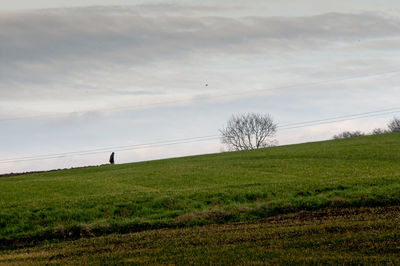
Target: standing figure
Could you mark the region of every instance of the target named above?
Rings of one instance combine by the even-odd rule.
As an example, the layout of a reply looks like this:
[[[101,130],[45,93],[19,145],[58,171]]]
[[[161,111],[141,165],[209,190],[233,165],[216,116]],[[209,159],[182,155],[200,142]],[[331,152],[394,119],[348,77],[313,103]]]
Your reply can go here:
[[[110,164],[114,164],[114,152],[112,152],[112,153],[109,160]]]

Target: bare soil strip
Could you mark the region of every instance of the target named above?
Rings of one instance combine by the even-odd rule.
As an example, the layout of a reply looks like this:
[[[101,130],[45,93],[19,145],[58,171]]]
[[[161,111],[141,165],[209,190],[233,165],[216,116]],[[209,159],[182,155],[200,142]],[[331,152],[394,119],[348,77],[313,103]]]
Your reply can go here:
[[[107,236],[44,244],[39,246],[0,253],[0,265],[22,265],[65,264],[219,264],[264,264],[268,263],[281,264],[293,263],[308,264],[400,264],[400,252],[400,206],[388,207],[341,209],[330,209],[314,212],[305,211],[287,215],[283,215],[256,222],[206,226],[187,228],[153,230],[127,234],[113,234]]]

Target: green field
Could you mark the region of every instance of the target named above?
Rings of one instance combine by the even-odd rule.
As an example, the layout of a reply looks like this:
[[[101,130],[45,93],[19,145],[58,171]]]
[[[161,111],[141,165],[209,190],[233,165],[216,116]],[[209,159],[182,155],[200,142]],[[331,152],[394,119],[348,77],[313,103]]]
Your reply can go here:
[[[67,170],[0,178],[0,250],[1,263],[36,252],[51,252],[76,245],[100,245],[108,240],[126,243],[141,235],[149,237],[156,232],[160,234],[178,234],[176,230],[190,234],[201,228],[224,232],[225,227],[235,228],[235,224],[244,222],[246,226],[239,226],[243,236],[251,235],[252,223],[265,234],[278,233],[284,241],[287,230],[293,233],[292,242],[306,240],[305,232],[313,227],[317,238],[325,237],[317,232],[333,225],[347,229],[346,217],[327,219],[326,224],[296,223],[297,219],[293,220],[290,225],[268,229],[268,219],[276,219],[304,211],[312,214],[316,212],[364,209],[370,214],[383,207],[382,216],[366,216],[378,239],[387,239],[385,252],[373,251],[369,262],[378,262],[384,257],[386,262],[393,262],[390,252],[399,251],[399,245],[388,240],[400,237],[400,230],[392,224],[400,222],[396,206],[400,206],[400,134],[393,133],[348,139],[276,147],[250,151],[225,153],[129,164]],[[246,261],[265,261],[266,257],[273,258],[282,258],[279,248],[286,246],[277,240],[277,249],[260,249],[248,238],[239,245],[233,239],[229,250],[239,249],[243,251],[243,259],[255,257]],[[147,261],[152,263],[173,262],[190,263],[185,257],[175,261],[180,254],[178,249],[153,256],[151,252],[147,255],[159,261]],[[199,247],[188,246],[186,251],[195,263],[202,253],[222,258],[210,253],[218,251],[218,245],[205,232],[204,245],[210,240],[217,247],[213,250],[204,250]],[[115,260],[131,258],[123,252],[92,254],[87,248],[87,260]],[[316,249],[308,248],[309,253],[299,250],[293,250],[286,258],[288,263],[302,253],[315,259],[312,254]],[[360,232],[368,231],[355,213],[349,216],[350,220],[354,218],[353,226],[360,226]],[[237,237],[235,233],[215,234],[221,238],[221,250],[225,240]],[[162,243],[166,240],[161,237],[154,247],[158,251],[163,248]],[[348,238],[356,231],[353,227],[348,234],[338,236],[337,246],[341,237]],[[166,249],[174,247],[175,238]],[[38,245],[28,252],[25,248]],[[335,231],[327,233],[336,238]],[[353,262],[357,263],[357,257],[351,257]],[[231,262],[212,260],[208,262]],[[344,257],[342,262],[350,261]],[[120,235],[135,232],[140,233]]]

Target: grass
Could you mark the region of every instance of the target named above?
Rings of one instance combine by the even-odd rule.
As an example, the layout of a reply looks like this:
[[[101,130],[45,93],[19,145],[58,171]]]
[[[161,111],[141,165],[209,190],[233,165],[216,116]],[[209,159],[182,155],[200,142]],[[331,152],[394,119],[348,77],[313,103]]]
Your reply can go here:
[[[48,240],[55,241],[120,233],[137,232],[149,229],[174,228],[202,225],[254,221],[278,215],[297,212],[302,210],[313,211],[330,208],[393,206],[400,205],[400,134],[386,134],[356,138],[278,147],[249,151],[217,154],[129,164],[67,170],[0,178],[0,249],[9,249],[37,244]]]
[[[215,265],[238,265],[273,264],[286,265],[290,264],[357,265],[371,264],[376,265],[398,265],[400,261],[399,253],[400,221],[400,207],[382,207],[366,208],[362,207],[354,209],[327,209],[315,212],[304,212],[265,219],[257,222],[172,229],[164,229],[125,234],[113,234],[101,237],[41,245],[34,247],[0,253],[0,264],[27,265],[87,265],[122,264]]]

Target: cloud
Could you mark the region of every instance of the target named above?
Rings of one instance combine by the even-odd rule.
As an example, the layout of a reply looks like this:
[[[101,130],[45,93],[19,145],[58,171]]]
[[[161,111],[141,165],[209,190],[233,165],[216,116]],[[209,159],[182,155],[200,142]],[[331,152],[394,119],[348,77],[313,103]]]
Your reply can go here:
[[[356,74],[365,70],[371,74],[378,67],[385,69],[395,66],[392,56],[400,39],[400,21],[399,16],[369,12],[356,14],[330,13],[314,16],[290,17],[266,17],[249,15],[244,11],[241,17],[229,16],[228,11],[221,11],[221,6],[174,5],[143,5],[128,7],[95,7],[0,13],[0,100],[7,106],[17,106],[29,99],[31,110],[45,109],[50,112],[56,105],[64,110],[70,109],[87,111],[96,108],[110,108],[206,95],[211,95],[263,88],[267,85],[272,88],[295,83],[302,83],[322,77],[330,79],[339,75]],[[208,82],[212,83],[207,89],[203,85]],[[363,62],[356,62],[362,56]],[[239,8],[233,5],[232,10]]]
[[[171,16],[169,5],[145,7],[147,9],[165,10],[166,15],[146,15],[133,8],[91,8],[35,11],[22,13],[10,13],[0,14],[0,38],[1,62],[15,68],[20,68],[26,72],[51,72],[51,66],[70,67],[79,67],[84,61],[86,65],[96,65],[99,70],[113,64],[141,65],[166,60],[173,60],[183,55],[187,56],[193,54],[216,55],[233,51],[242,54],[265,52],[285,52],[300,49],[317,49],[332,45],[338,42],[399,37],[400,33],[399,19],[395,17],[386,17],[380,14],[369,13],[357,14],[347,14],[331,13],[318,16],[285,18],[281,17],[246,17],[242,18],[191,16],[187,16],[185,7],[177,8]]]

